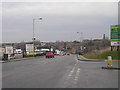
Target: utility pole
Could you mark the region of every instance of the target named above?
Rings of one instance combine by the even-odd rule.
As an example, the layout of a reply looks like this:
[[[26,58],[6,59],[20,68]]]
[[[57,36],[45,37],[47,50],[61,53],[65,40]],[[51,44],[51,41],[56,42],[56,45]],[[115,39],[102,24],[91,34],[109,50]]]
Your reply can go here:
[[[82,52],[84,48],[83,47],[83,32],[81,32],[80,35],[80,46]],[[79,32],[76,33],[79,34]]]

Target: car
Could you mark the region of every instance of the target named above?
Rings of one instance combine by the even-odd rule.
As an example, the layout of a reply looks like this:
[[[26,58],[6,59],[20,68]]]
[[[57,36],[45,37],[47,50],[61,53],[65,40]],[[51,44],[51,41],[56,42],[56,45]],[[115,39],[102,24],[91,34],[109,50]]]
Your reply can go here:
[[[48,58],[54,58],[54,54],[51,52],[46,52],[46,53],[45,57]]]
[[[70,55],[72,53],[68,52],[67,51],[66,55]]]

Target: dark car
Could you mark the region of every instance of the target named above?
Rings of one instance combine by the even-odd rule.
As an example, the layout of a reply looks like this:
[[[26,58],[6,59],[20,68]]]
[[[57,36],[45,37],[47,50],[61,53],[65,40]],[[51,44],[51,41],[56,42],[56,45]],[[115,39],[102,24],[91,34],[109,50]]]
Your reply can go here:
[[[45,57],[48,58],[54,58],[54,54],[51,52],[46,52],[46,53]]]

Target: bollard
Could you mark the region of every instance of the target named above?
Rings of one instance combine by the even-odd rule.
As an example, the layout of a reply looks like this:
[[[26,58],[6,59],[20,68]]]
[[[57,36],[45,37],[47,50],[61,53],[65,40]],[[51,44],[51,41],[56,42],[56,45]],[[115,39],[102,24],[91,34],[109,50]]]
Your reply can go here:
[[[112,57],[110,56],[108,56],[107,65],[108,67],[112,67]]]

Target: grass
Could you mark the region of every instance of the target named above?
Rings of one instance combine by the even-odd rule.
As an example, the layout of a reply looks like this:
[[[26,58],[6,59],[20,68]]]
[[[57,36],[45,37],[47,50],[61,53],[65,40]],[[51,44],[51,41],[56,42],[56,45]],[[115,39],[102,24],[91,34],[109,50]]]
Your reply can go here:
[[[120,52],[116,51],[107,51],[109,52],[105,52],[101,54],[94,57],[92,58],[97,59],[107,59],[109,57],[107,56],[112,56],[112,60],[113,59],[119,60],[120,58],[119,54]]]
[[[112,59],[120,60],[120,51],[110,51],[110,48],[105,48],[107,49],[99,50],[95,50],[88,53],[83,56],[90,59],[107,59],[109,57],[107,56],[112,56]]]

